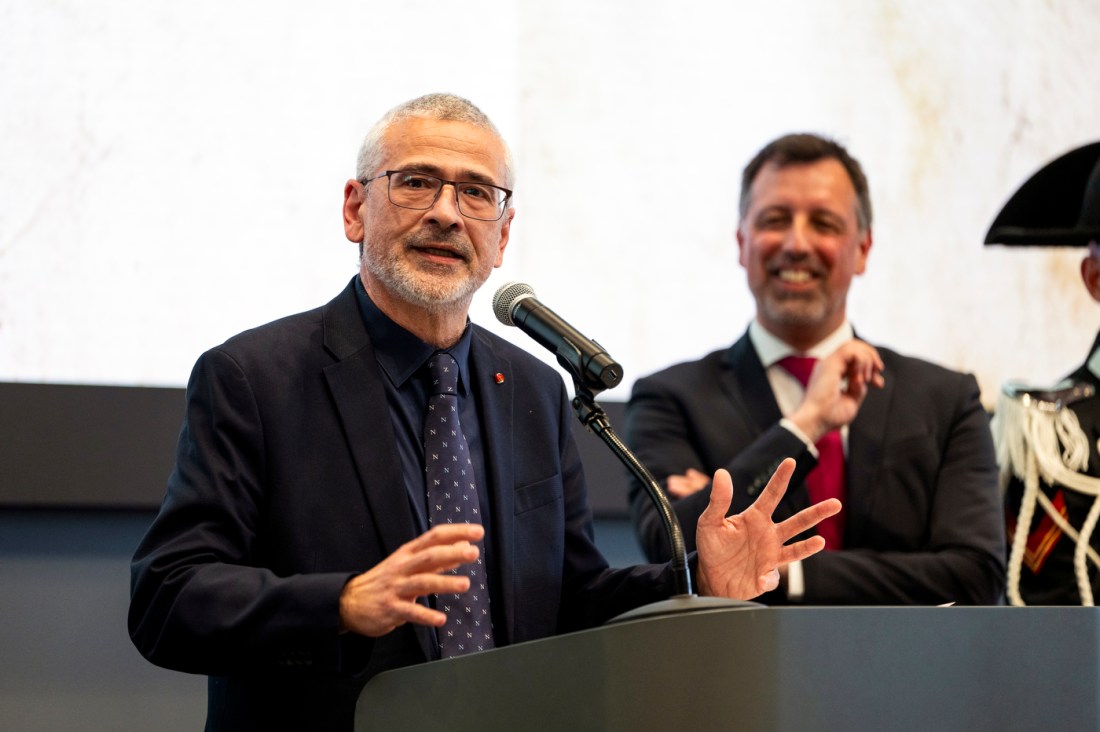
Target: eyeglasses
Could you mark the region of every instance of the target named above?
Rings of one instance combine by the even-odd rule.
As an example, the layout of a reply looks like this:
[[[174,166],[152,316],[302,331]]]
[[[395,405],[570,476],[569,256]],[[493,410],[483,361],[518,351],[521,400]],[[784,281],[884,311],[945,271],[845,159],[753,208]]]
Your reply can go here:
[[[465,181],[450,181],[420,172],[390,170],[373,178],[359,180],[364,185],[384,177],[388,177],[388,198],[391,203],[400,207],[417,210],[427,210],[435,205],[445,185],[452,185],[455,191],[458,209],[461,214],[469,218],[493,222],[501,218],[512,191],[501,187],[485,183]]]

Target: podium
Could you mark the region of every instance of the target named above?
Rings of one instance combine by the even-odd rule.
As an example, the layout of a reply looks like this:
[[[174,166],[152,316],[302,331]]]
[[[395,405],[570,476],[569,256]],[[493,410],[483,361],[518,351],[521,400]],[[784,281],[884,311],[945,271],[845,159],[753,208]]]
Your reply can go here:
[[[599,730],[631,732],[654,730],[896,730],[1100,730],[1100,619],[1095,608],[958,608],[760,608],[712,610],[629,621],[476,654],[382,673],[365,686],[356,709],[356,731],[405,729],[490,730]]]

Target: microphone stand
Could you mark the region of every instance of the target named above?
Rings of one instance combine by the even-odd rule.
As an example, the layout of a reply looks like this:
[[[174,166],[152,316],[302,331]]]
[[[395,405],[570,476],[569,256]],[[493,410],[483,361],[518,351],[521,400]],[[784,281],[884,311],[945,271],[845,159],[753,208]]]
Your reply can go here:
[[[595,397],[603,388],[577,374],[565,363],[559,359],[572,375],[576,392],[572,405],[581,423],[600,438],[643,485],[649,497],[657,508],[669,538],[672,556],[670,563],[674,577],[675,593],[670,599],[642,606],[610,619],[608,624],[646,617],[733,607],[741,608],[764,607],[758,603],[725,598],[701,597],[693,593],[682,529],[667,497],[652,475],[615,433],[603,408],[595,401]]]

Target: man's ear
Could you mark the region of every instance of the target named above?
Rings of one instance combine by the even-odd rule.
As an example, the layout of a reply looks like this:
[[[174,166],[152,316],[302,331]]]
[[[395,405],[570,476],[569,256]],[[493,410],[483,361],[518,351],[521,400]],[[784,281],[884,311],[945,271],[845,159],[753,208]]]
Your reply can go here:
[[[344,191],[343,214],[345,234],[349,241],[359,243],[363,242],[364,230],[361,211],[365,202],[366,190],[362,183],[356,180],[352,179],[347,181]]]
[[[873,238],[872,231],[869,227],[861,236],[860,240],[857,245],[859,250],[857,254],[855,273],[861,275],[865,272],[867,259],[873,244]]]
[[[515,208],[508,208],[505,213],[501,225],[497,256],[494,264],[494,268],[499,268],[503,263],[503,256],[510,237],[510,226],[515,214]]]
[[[1080,268],[1082,279],[1086,288],[1093,299],[1100,303],[1100,248],[1094,242],[1090,247],[1089,255],[1082,260]]]

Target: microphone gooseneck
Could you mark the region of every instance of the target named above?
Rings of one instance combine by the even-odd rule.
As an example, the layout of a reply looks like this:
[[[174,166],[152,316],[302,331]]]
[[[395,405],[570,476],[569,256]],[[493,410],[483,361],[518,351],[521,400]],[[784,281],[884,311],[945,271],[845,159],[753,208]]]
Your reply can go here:
[[[693,596],[692,587],[682,529],[667,497],[650,473],[615,433],[605,412],[595,400],[596,394],[621,382],[623,370],[597,343],[585,337],[536,299],[533,288],[526,284],[511,282],[499,287],[493,298],[493,306],[497,319],[506,325],[518,327],[556,355],[559,361],[573,376],[576,392],[572,405],[581,423],[600,438],[643,485],[658,511],[667,532],[672,553],[671,566],[678,599]]]

